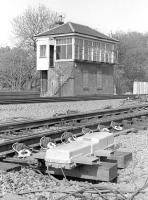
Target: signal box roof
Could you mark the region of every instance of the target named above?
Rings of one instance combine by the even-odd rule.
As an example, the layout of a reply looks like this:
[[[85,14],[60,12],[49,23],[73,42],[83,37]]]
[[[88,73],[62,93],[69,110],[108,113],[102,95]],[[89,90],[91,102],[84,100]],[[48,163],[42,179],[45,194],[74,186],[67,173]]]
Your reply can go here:
[[[50,29],[47,31],[41,33],[35,36],[35,37],[50,36],[54,36],[52,37],[56,36],[55,37],[59,35],[64,35],[62,36],[73,33],[87,36],[95,37],[95,38],[108,40],[114,42],[118,42],[118,40],[112,38],[107,36],[106,35],[101,33],[96,30],[84,25],[77,24],[72,22],[67,22],[67,23],[60,25],[54,28]]]

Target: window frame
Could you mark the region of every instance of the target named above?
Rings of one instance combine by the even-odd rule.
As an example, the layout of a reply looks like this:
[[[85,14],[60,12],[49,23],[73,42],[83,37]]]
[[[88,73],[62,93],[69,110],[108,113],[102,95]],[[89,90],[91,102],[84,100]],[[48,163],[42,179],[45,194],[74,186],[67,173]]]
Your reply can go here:
[[[75,60],[79,60],[83,61],[84,59],[84,40],[80,38],[75,37],[74,44],[74,50],[75,54],[74,52],[74,58]]]
[[[55,60],[56,62],[63,61],[73,60],[73,37],[60,37],[62,38],[57,38],[56,41],[56,51],[55,51],[56,53],[55,58],[56,58]],[[59,54],[59,58],[57,58],[57,51],[58,47],[60,49]],[[72,53],[68,54],[68,51],[69,53],[68,48],[71,48],[71,52]],[[62,57],[63,53],[66,55],[65,57]],[[65,46],[65,50],[65,51],[61,49],[64,49],[64,48],[61,47]],[[62,54],[62,50],[63,52]]]
[[[89,39],[78,37],[74,37],[74,60],[86,61],[91,62],[97,62],[102,63],[100,62],[112,64],[115,62],[115,49],[113,48],[115,45],[114,43],[101,41],[102,40]],[[106,48],[108,47],[109,45],[111,49]]]

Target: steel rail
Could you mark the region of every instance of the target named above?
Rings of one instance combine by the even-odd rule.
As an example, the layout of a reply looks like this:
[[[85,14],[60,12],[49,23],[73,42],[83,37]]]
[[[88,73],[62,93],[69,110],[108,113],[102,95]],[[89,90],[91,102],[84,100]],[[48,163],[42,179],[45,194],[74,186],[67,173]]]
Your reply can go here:
[[[123,113],[133,112],[135,110],[142,109],[148,109],[148,104],[142,104],[144,105],[134,106],[122,107],[114,109],[98,110],[93,111],[89,112],[84,112],[72,114],[58,116],[56,117],[42,119],[23,121],[25,122],[18,122],[12,123],[0,124],[0,133],[4,132],[5,131],[10,131],[12,130],[17,131],[23,129],[28,129],[37,128],[45,126],[45,127],[52,126],[57,124],[70,123],[70,122],[75,123],[79,123],[83,120],[90,120],[95,118],[97,119],[101,119],[101,118],[110,116],[114,114],[114,115],[118,115],[122,112]]]

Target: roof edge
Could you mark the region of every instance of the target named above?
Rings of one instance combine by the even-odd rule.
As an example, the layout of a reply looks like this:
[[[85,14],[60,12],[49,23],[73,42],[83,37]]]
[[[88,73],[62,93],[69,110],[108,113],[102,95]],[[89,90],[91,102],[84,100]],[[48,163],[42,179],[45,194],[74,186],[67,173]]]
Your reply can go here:
[[[42,36],[37,36],[41,38],[53,37],[54,38],[68,36],[75,36],[86,37],[88,40],[88,38],[91,39],[99,40],[108,42],[117,43],[121,41],[112,38],[104,39],[106,38],[97,37],[85,34],[74,32],[71,33],[59,34],[54,35],[56,34],[47,35],[45,36],[46,35]]]
[[[57,26],[54,27],[47,30],[36,35],[33,36],[35,37],[39,37],[40,35],[45,33],[50,30],[53,30],[66,24],[64,22],[64,24]]]
[[[80,33],[75,31],[74,33],[77,34],[84,35],[91,38],[92,37],[97,39],[98,38],[99,39],[112,41],[117,42],[119,42],[119,40],[117,40],[108,36],[107,35],[108,38],[99,37],[87,34]]]
[[[68,22],[69,25],[73,33],[75,32],[75,30],[71,22]]]
[[[119,42],[119,40],[113,38],[107,35],[104,35],[108,37],[107,38],[99,37],[91,35],[89,35],[85,33],[80,33],[75,30],[73,24],[77,24],[78,23],[75,23],[70,21],[68,22],[67,22],[61,25],[53,27],[54,28],[49,29],[46,31],[40,33],[36,35],[33,36],[37,38],[38,37],[46,36],[42,34],[47,34],[45,33],[51,30],[53,30],[60,27],[65,26],[63,25],[68,24],[70,28],[71,32],[72,30],[71,34],[75,34],[73,33],[77,34],[84,35],[88,37],[92,37],[98,39],[96,38],[106,40],[114,42]],[[96,30],[88,26],[84,25],[84,26],[96,31]],[[53,35],[55,37],[59,35],[60,34],[50,34]],[[64,33],[63,36],[68,34],[66,33]],[[79,25],[81,26],[81,24],[78,24]],[[98,31],[97,31],[98,33],[100,32]],[[47,35],[48,37],[48,34]]]

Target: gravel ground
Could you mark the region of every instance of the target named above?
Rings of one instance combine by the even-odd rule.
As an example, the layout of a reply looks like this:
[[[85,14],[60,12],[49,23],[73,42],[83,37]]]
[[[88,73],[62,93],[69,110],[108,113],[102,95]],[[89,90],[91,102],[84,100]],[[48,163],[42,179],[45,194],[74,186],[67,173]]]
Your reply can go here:
[[[65,196],[69,192],[75,192],[81,189],[87,190],[82,194],[90,199],[99,199],[99,200],[103,199],[97,194],[93,192],[91,193],[85,188],[90,187],[96,187],[100,186],[112,188],[116,189],[120,191],[124,194],[125,198],[129,200],[132,194],[131,191],[135,192],[144,185],[148,177],[148,130],[144,131],[140,131],[137,133],[132,133],[125,135],[120,136],[115,139],[115,143],[120,144],[120,150],[127,151],[132,151],[133,155],[133,162],[130,163],[126,169],[120,170],[117,183],[104,183],[94,184],[86,182],[69,181],[68,182],[64,179],[59,182],[51,179],[48,175],[44,176],[30,169],[22,168],[22,170],[18,172],[1,173],[0,177],[1,193],[2,197],[4,195],[3,199],[8,199],[9,195],[14,196],[10,193],[19,193],[19,197],[23,197],[27,200],[39,199],[40,194],[44,196],[49,200],[50,199],[56,200],[61,197]],[[135,200],[148,200],[148,187],[143,192],[139,194],[134,197]],[[104,199],[109,200],[117,200],[122,199],[113,194],[107,194]],[[82,199],[71,195],[65,198],[71,200]],[[13,199],[17,199],[16,197]]]
[[[133,160],[127,168],[120,171],[118,179],[119,186],[123,188],[124,187],[129,187],[129,189],[131,188],[134,190],[136,190],[140,188],[147,182],[148,176],[148,130],[142,130],[137,133],[131,133],[126,136],[124,135],[120,136],[116,138],[116,143],[120,143],[121,145],[121,150],[126,151],[132,151],[133,155]],[[148,187],[147,189],[147,193],[138,195],[135,199],[140,200],[147,200],[148,198]]]
[[[94,110],[98,109],[102,109],[106,107],[110,106],[113,108],[120,107],[123,103],[124,100],[116,99],[112,99],[114,100],[100,100],[88,101],[68,102],[49,103],[31,104],[27,104],[7,105],[0,105],[0,122],[4,122],[13,119],[21,118],[22,119],[36,119],[52,117],[54,114],[59,113],[64,113],[68,110],[73,110],[81,112],[85,112]],[[133,105],[138,103],[133,101],[132,102],[128,102],[124,105]]]
[[[78,190],[82,189],[86,190],[82,194],[88,198],[86,199],[94,199],[99,200],[103,199],[108,200],[115,200],[123,199],[113,193],[107,194],[104,198],[100,197],[100,194],[93,189],[93,192],[88,191],[87,187],[96,187],[100,186],[112,188],[123,191],[125,199],[148,200],[148,190],[147,188],[141,193],[130,199],[130,195],[134,194],[128,191],[137,191],[144,185],[147,180],[148,174],[148,131],[140,131],[137,133],[131,133],[127,135],[123,135],[116,138],[115,141],[116,143],[120,143],[120,149],[126,151],[132,151],[133,155],[133,162],[131,162],[127,168],[119,171],[118,182],[116,183],[102,183],[95,185],[91,183],[85,182],[81,182],[73,181],[67,182],[66,180],[56,181],[52,179],[48,176],[44,176],[36,172],[31,169],[22,168],[22,170],[18,172],[0,173],[0,198],[6,200],[12,199],[19,200],[38,200],[44,200],[48,199],[52,200],[56,200],[68,194],[67,193],[74,191],[76,195]],[[92,110],[101,109],[107,106],[118,107],[121,105],[123,100],[103,100],[101,101],[95,101],[73,102],[54,103],[32,104],[10,105],[0,105],[0,118],[1,122],[16,118],[28,118],[34,119],[52,117],[53,114],[58,113],[65,112],[68,110],[77,110],[83,112]],[[82,198],[71,195],[65,199],[73,200],[82,199]],[[131,104],[137,104],[137,102],[130,102],[125,105]],[[42,199],[40,195],[45,196]]]

